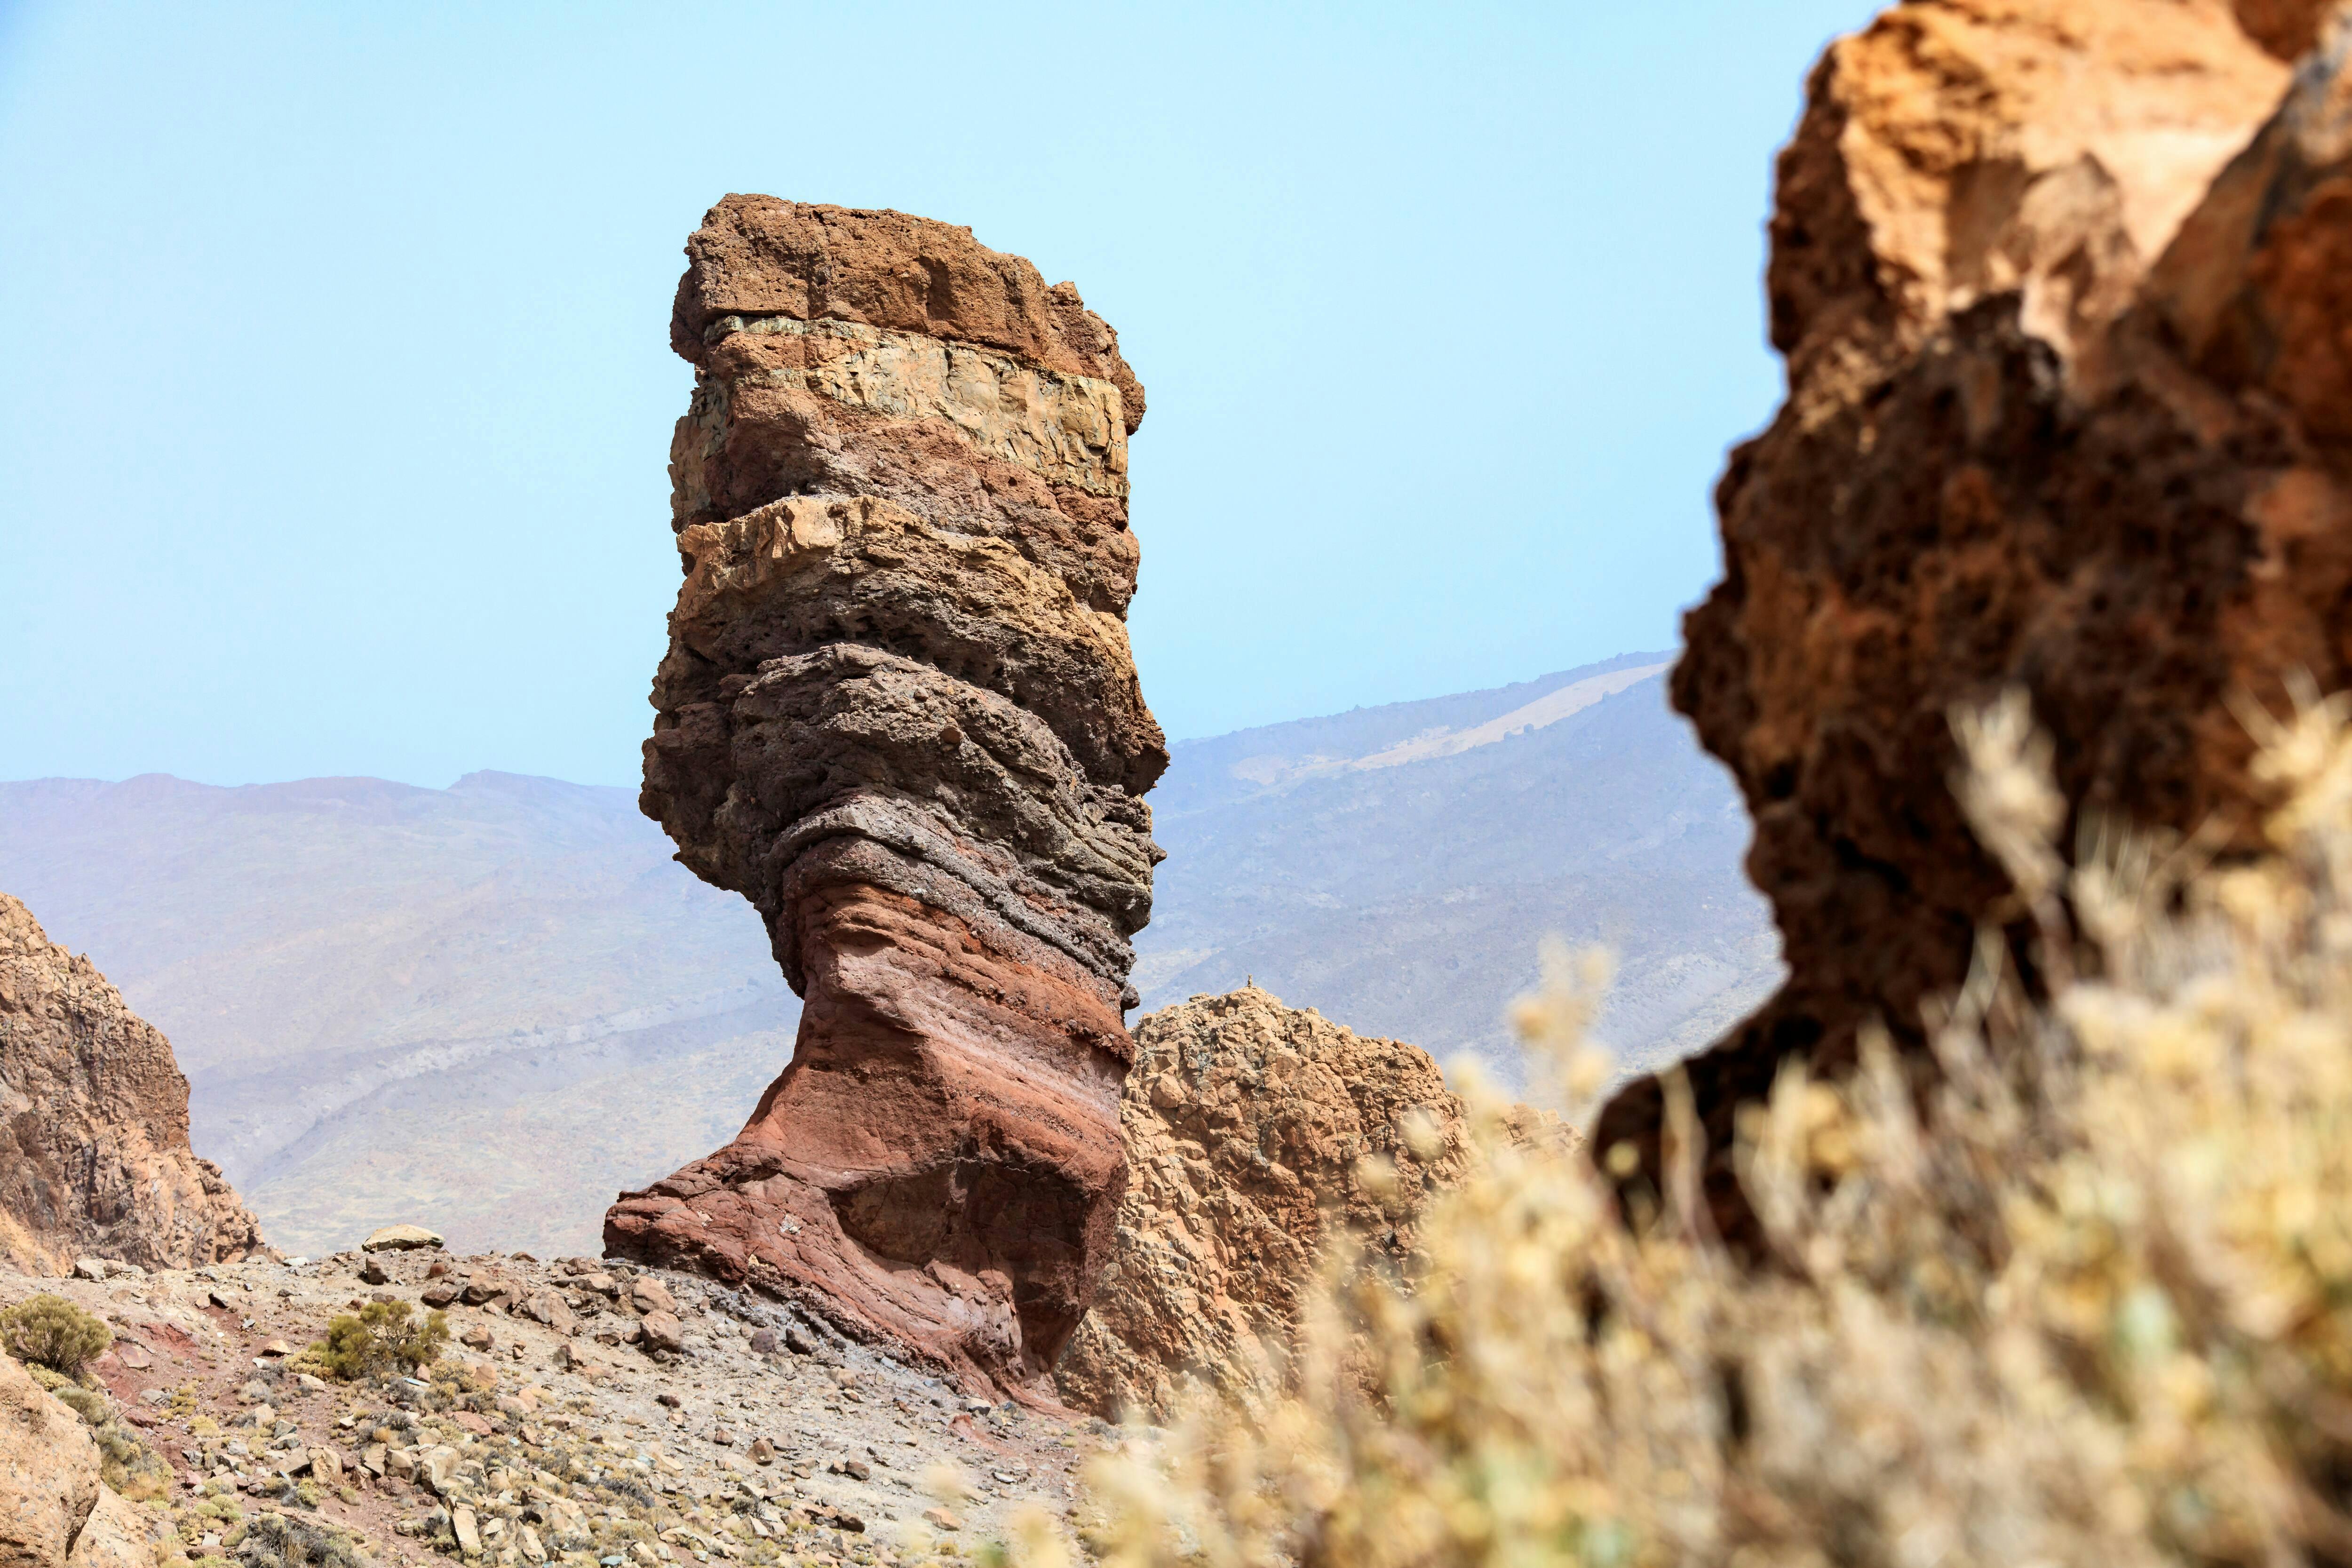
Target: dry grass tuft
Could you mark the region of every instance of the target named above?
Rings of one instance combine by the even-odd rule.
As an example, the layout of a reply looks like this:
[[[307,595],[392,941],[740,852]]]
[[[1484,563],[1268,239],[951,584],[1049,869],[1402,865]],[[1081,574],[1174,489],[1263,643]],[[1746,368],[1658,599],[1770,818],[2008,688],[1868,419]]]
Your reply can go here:
[[[2048,1001],[2031,1005],[1990,938],[1967,986],[1930,1025],[1941,1082],[1919,1095],[1882,1037],[1849,1082],[1815,1083],[1793,1067],[1741,1121],[1735,1164],[1769,1235],[1769,1266],[1739,1268],[1706,1232],[1687,1093],[1670,1090],[1667,1192],[1629,1225],[1582,1152],[1514,1144],[1500,1097],[1470,1085],[1474,1170],[1426,1220],[1426,1258],[1409,1283],[1364,1258],[1333,1258],[1314,1299],[1297,1396],[1257,1417],[1204,1403],[1164,1436],[1135,1432],[1093,1475],[1102,1555],[1118,1568],[1675,1563],[1948,1565],[2352,1563],[2352,750],[2344,701],[2305,694],[2290,720],[2256,719],[2263,777],[2279,792],[2267,860],[2219,867],[2190,844],[2094,829],[2067,863],[2054,840],[2065,816],[2021,698],[1955,720],[1968,761],[1959,796],[2037,927]],[[1581,1037],[1593,987],[1561,960],[1522,1020],[1531,1043],[1570,1096],[1599,1080]],[[1066,1551],[1040,1528],[1014,1554],[1047,1565]]]

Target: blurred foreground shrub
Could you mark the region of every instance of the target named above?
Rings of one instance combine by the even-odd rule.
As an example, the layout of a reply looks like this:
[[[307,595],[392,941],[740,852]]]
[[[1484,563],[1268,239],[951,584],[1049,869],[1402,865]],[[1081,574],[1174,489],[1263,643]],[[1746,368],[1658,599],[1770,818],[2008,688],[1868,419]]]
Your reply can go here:
[[[2089,828],[2069,867],[2053,842],[2066,816],[2021,698],[1955,721],[1969,767],[1958,787],[1979,838],[2004,864],[2034,925],[2047,1001],[2032,1005],[1990,935],[1966,989],[1927,1024],[1939,1077],[1916,1084],[1882,1037],[1866,1039],[1860,1071],[1832,1085],[1791,1066],[1740,1121],[1734,1163],[1768,1239],[1760,1267],[1735,1262],[1707,1230],[1687,1090],[1669,1082],[1665,1192],[1628,1223],[1585,1152],[1514,1144],[1499,1097],[1471,1085],[1473,1172],[1424,1221],[1425,1254],[1408,1282],[1364,1257],[1330,1259],[1300,1355],[1298,1394],[1257,1418],[1204,1403],[1165,1435],[1134,1432],[1092,1472],[1095,1545],[1117,1568],[1582,1564],[1980,1565],[2352,1563],[2352,750],[2343,702],[2305,696],[2290,721],[2260,721],[2257,776],[2278,791],[2267,860],[2221,867],[2191,844]],[[1596,986],[1555,956],[1546,994],[1523,1006],[1522,1028],[1572,1095],[1597,1090],[1603,1072],[1581,1043]],[[1035,1517],[1017,1553],[1048,1568],[1068,1549]]]

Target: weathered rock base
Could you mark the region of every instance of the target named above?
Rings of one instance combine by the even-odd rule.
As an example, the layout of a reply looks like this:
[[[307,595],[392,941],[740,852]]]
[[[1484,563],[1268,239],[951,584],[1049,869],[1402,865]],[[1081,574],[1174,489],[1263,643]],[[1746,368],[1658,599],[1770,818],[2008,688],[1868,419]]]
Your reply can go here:
[[[14,1568],[147,1568],[156,1560],[146,1522],[133,1507],[101,1481],[100,1450],[80,1418],[37,1384],[31,1374],[9,1357],[0,1353],[0,1563]]]
[[[952,916],[866,884],[832,886],[801,904],[803,949],[809,985],[796,1054],[732,1144],[641,1192],[625,1194],[606,1217],[607,1254],[707,1274],[795,1301],[855,1338],[948,1373],[976,1392],[995,1384],[1024,1399],[1051,1401],[1050,1368],[1083,1314],[1125,1180],[1116,1114],[1127,1043],[1116,1003],[1071,964],[1055,973],[1006,953]]]

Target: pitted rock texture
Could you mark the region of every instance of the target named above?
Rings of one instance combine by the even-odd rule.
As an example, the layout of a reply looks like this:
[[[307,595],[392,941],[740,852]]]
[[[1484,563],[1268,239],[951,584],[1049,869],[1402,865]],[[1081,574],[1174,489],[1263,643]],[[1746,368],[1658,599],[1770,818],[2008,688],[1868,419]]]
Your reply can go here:
[[[26,1272],[63,1276],[83,1257],[97,1257],[153,1268],[191,1268],[245,1258],[263,1248],[257,1226],[213,1163],[194,1155],[189,1141],[189,1089],[163,1035],[135,1016],[88,959],[52,944],[22,902],[0,893],[0,1258]]]
[[[1120,1104],[1129,1182],[1095,1304],[1055,1370],[1056,1384],[1069,1405],[1102,1415],[1165,1419],[1176,1411],[1187,1383],[1204,1384],[1253,1409],[1282,1391],[1307,1288],[1327,1236],[1349,1231],[1408,1267],[1419,1220],[1433,1193],[1464,1171],[1463,1109],[1429,1054],[1405,1042],[1363,1037],[1254,987],[1166,1008],[1137,1022],[1135,1063]],[[1558,1121],[1523,1111],[1526,1136],[1559,1135]],[[1367,1181],[1365,1161],[1387,1162],[1394,1183]]]
[[[758,907],[786,978],[806,1001],[794,1057],[732,1145],[614,1206],[605,1226],[611,1253],[710,1273],[800,1300],[849,1332],[1023,1397],[1051,1399],[1048,1371],[1089,1302],[1124,1181],[1118,1122],[1134,934],[1149,919],[1154,847],[1144,796],[1168,762],[1164,738],[1143,701],[1124,627],[1139,557],[1127,524],[1127,444],[1144,402],[1110,328],[1024,260],[981,247],[967,230],[907,216],[728,196],[690,240],[671,332],[698,381],[672,447],[673,519],[685,574],[656,686],[641,805],[675,839],[682,863]]]
[[[43,1390],[25,1368],[5,1354],[0,1354],[0,1568],[60,1568],[74,1552],[102,1491],[99,1449],[77,1415]]]
[[[2234,693],[2283,710],[2288,672],[2304,669],[2335,690],[2352,670],[2352,83],[2346,27],[2317,5],[2107,0],[1942,0],[1898,5],[1831,48],[1811,77],[1807,111],[1780,161],[1769,285],[1774,341],[1788,361],[1788,397],[1769,429],[1736,450],[1717,491],[1727,574],[1689,620],[1673,697],[1740,783],[1756,821],[1749,872],[1774,903],[1791,978],[1759,1014],[1689,1069],[1714,1151],[1723,1153],[1738,1102],[1761,1095],[1791,1054],[1833,1072],[1853,1061],[1857,1027],[1874,1016],[1916,1049],[1922,1002],[1963,979],[1979,921],[2000,912],[2007,882],[1974,843],[1952,799],[1949,710],[2021,685],[2056,742],[2058,780],[2083,816],[2186,830],[2217,821],[2249,846],[2259,799]],[[1654,1081],[1622,1094],[1599,1125],[1601,1146],[1630,1138],[1654,1159],[1661,1098]],[[1729,1220],[1741,1214],[1719,1157],[1712,1186]]]

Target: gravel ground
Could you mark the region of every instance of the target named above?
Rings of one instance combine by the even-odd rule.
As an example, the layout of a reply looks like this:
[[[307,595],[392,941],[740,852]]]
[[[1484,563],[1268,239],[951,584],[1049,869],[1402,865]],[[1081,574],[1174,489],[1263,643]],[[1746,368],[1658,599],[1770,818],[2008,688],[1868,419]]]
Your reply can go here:
[[[422,1564],[437,1552],[502,1568],[649,1568],[662,1563],[920,1563],[962,1556],[1007,1535],[1013,1514],[1032,1505],[1071,1525],[1079,1465],[1109,1434],[1099,1423],[968,1399],[948,1384],[848,1343],[787,1309],[690,1277],[575,1258],[543,1264],[522,1254],[461,1258],[424,1250],[145,1274],[111,1265],[105,1279],[44,1280],[0,1271],[0,1308],[47,1289],[106,1318],[116,1344],[92,1369],[122,1416],[173,1472],[149,1479],[163,1568],[228,1558],[247,1568],[339,1568],[337,1546],[375,1562]],[[446,1310],[451,1340],[438,1363],[415,1381],[334,1382],[308,1351],[335,1316],[383,1298],[415,1306],[470,1285]],[[677,1352],[646,1348],[648,1314],[674,1301]]]

